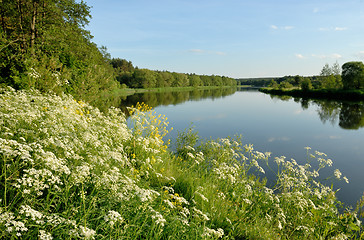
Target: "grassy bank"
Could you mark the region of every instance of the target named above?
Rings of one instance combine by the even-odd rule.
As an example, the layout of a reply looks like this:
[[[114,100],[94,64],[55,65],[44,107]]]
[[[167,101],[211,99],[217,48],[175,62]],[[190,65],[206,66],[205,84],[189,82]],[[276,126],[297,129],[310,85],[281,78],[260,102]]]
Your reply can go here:
[[[363,101],[364,99],[364,90],[353,90],[331,89],[315,89],[311,90],[289,89],[281,89],[265,88],[261,88],[260,91],[268,94],[281,95],[286,95],[296,97],[308,98],[321,99],[344,100],[357,101]]]
[[[200,141],[198,135],[191,130],[179,133],[175,153],[168,149],[168,141],[163,138],[169,130],[167,118],[156,114],[151,108],[141,103],[130,109],[132,113],[128,126],[124,114],[117,109],[110,109],[106,114],[83,102],[77,101],[67,95],[58,96],[41,94],[36,91],[16,91],[9,89],[0,91],[0,169],[0,239],[248,239],[345,239],[362,235],[362,226],[356,215],[357,211],[346,211],[339,213],[335,190],[319,182],[321,169],[332,166],[332,161],[323,153],[307,149],[307,164],[299,165],[295,160],[282,157],[270,161],[269,154],[254,150],[252,144],[242,144],[240,137]],[[258,175],[270,170],[272,164],[278,165],[277,181],[270,189]],[[332,181],[349,181],[337,170],[333,170]]]

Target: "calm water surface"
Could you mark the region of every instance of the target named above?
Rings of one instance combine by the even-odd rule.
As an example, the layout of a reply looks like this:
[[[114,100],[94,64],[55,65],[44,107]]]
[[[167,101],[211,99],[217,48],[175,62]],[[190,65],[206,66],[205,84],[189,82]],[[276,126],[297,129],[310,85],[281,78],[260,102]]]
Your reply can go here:
[[[304,148],[308,146],[315,150],[326,153],[334,162],[333,167],[329,168],[331,174],[337,167],[351,181],[348,185],[344,181],[334,182],[334,188],[341,188],[337,194],[338,198],[347,205],[355,206],[364,191],[364,104],[294,99],[289,97],[277,98],[255,91],[237,91],[219,90],[221,92],[212,94],[205,91],[190,93],[183,97],[179,96],[178,101],[174,98],[169,96],[170,102],[166,101],[158,103],[157,98],[162,99],[169,94],[161,93],[157,96],[134,95],[121,104],[130,104],[132,99],[148,103],[148,99],[154,99],[148,104],[155,107],[157,113],[165,114],[169,118],[170,126],[174,129],[168,137],[174,140],[178,132],[193,126],[202,138],[220,138],[237,135],[242,135],[244,144],[250,143],[254,144],[254,149],[263,152],[272,152],[271,165],[274,165],[273,161],[275,156],[284,156],[295,159],[298,163],[305,163],[307,155]]]

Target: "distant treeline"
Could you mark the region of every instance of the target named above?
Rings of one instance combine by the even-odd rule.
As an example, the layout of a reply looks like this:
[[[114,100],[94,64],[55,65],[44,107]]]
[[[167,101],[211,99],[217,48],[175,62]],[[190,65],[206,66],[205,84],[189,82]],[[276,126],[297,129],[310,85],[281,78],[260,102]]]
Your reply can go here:
[[[297,75],[295,76],[287,75],[289,76],[278,77],[258,78],[244,78],[236,79],[239,85],[249,85],[257,87],[267,87],[271,85],[273,81],[278,84],[282,84],[280,83],[285,82],[292,84],[292,85],[296,85],[301,81],[304,79],[310,79],[311,82],[316,83],[317,86],[320,83],[319,76],[315,76],[305,77]]]
[[[236,80],[239,86],[240,85],[248,85],[258,87],[263,87],[268,86],[272,79],[273,80],[277,80],[277,78],[240,78]]]
[[[140,88],[152,88],[175,87],[185,87],[216,86],[236,86],[237,84],[236,80],[232,78],[222,76],[210,75],[212,76],[203,75],[189,74],[165,71],[155,71],[147,69],[139,69],[138,67],[134,67],[132,63],[124,59],[116,58],[111,60],[111,64],[113,67],[116,75],[116,79],[123,87]]]
[[[329,64],[325,64],[321,71],[319,75],[315,76],[301,76],[297,75],[293,76],[276,77],[268,78],[245,78],[237,79],[239,85],[249,85],[257,87],[268,87],[276,89],[287,89],[295,87],[307,90],[310,89],[354,89],[364,84],[358,84],[362,81],[358,80],[354,80],[357,78],[362,79],[364,75],[364,68],[362,63],[352,62],[347,63],[343,65],[343,69],[344,81],[342,81],[341,70],[340,66],[337,62],[330,66]],[[349,76],[345,73],[355,73],[354,76]]]

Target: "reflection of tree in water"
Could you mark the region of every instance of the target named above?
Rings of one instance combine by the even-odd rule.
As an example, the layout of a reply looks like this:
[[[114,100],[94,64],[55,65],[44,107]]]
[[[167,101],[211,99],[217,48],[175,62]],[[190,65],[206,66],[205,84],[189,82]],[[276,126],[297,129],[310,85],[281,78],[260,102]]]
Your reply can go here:
[[[128,96],[126,99],[122,99],[119,107],[124,113],[128,114],[126,107],[135,106],[139,102],[143,102],[149,106],[154,107],[161,105],[172,105],[170,104],[176,105],[188,101],[196,101],[201,99],[212,98],[210,99],[220,98],[226,96],[231,95],[236,92],[236,88],[220,88],[218,89],[209,89],[205,90],[199,89],[195,89],[191,91],[152,92],[139,93],[132,95]]]
[[[278,100],[276,99],[284,101],[288,101],[293,97],[286,95],[278,95],[270,94],[271,99],[274,100]]]
[[[320,118],[323,123],[329,122],[334,125],[338,122],[339,126],[344,129],[358,129],[364,126],[364,105],[359,103],[339,102],[335,101],[321,100],[315,100],[313,101],[318,107],[317,112]]]
[[[304,98],[297,98],[299,97],[293,99],[296,103],[300,103],[303,110],[308,110],[309,106],[313,104],[317,106],[317,113],[320,119],[324,123],[329,122],[333,125],[338,124],[341,128],[346,129],[358,129],[364,127],[364,104],[355,102],[342,102],[326,100],[315,100]],[[278,100],[286,101],[290,99],[290,97],[284,96],[271,95],[272,100]]]
[[[339,122],[338,124],[341,128],[346,129],[358,129],[364,126],[364,105],[359,103],[338,102],[334,101],[315,100],[314,102],[318,107],[317,112],[322,122],[325,123],[328,121],[333,125]]]
[[[364,105],[362,104],[353,104],[343,103],[341,110],[339,120],[340,118],[339,126],[345,129],[360,129],[358,128],[364,127]]]
[[[313,101],[318,107],[317,112],[321,121],[324,123],[329,122],[333,125],[334,125],[337,123],[339,116],[342,103],[334,101],[316,100],[314,101]]]

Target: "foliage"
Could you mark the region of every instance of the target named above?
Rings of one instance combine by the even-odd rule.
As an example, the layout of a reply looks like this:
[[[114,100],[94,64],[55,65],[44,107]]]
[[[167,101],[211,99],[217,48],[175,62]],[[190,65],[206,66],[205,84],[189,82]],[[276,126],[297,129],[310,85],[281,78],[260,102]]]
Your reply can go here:
[[[364,66],[363,62],[346,62],[342,67],[342,77],[343,85],[345,89],[359,89],[364,88]]]
[[[148,69],[144,69],[134,68],[131,62],[124,59],[116,58],[111,59],[111,65],[112,65],[116,74],[116,78],[121,84],[125,84],[130,87],[135,88],[152,88],[175,87],[189,87],[218,86],[236,86],[237,82],[233,79],[228,77],[222,76],[217,76],[213,75],[211,76],[191,74],[187,74],[174,72],[164,71],[153,71]]]
[[[97,101],[104,92],[109,92],[118,88],[118,84],[114,79],[112,68],[108,62],[106,48],[98,48],[91,40],[92,36],[84,28],[90,17],[90,8],[83,1],[67,0],[60,1],[56,0],[32,0],[28,1],[22,0],[15,1],[9,0],[2,0],[0,7],[1,22],[0,31],[1,46],[0,55],[0,85],[8,85],[18,89],[27,89],[34,88],[44,92],[52,91],[58,94],[65,92],[71,94],[76,97],[91,102]]]
[[[287,81],[284,81],[280,83],[278,87],[280,89],[286,89],[293,88],[293,85]]]
[[[0,200],[0,238],[13,239],[21,238],[30,239],[203,239],[344,239],[361,235],[362,226],[355,213],[348,211],[338,213],[335,191],[318,180],[322,169],[333,164],[324,153],[307,149],[307,164],[300,165],[294,159],[288,160],[283,157],[275,158],[277,182],[269,187],[257,177],[271,169],[270,153],[262,153],[255,150],[251,144],[243,145],[240,138],[228,138],[199,142],[198,137],[192,130],[180,135],[177,153],[167,149],[168,143],[162,138],[169,131],[166,116],[157,116],[148,105],[140,104],[129,110],[133,113],[128,124],[120,110],[111,109],[105,114],[83,102],[74,100],[68,95],[40,94],[37,90],[19,91],[7,88],[0,96]],[[339,170],[335,170],[331,179],[348,181]]]
[[[305,79],[301,81],[301,89],[304,91],[311,90],[312,88],[312,84],[310,79],[309,78],[305,78]]]
[[[269,84],[268,87],[273,88],[278,88],[279,85],[278,84],[275,80],[272,79]]]
[[[321,71],[320,75],[321,83],[321,88],[326,89],[337,89],[342,88],[341,73],[339,64],[336,62],[332,67],[328,66],[330,65],[326,63]]]

